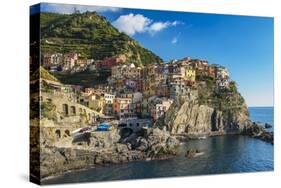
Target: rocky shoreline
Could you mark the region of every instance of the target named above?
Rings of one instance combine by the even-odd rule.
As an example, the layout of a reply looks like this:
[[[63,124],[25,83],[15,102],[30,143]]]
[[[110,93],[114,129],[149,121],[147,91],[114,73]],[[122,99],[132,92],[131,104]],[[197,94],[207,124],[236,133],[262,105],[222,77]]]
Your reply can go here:
[[[41,121],[41,127],[32,128],[31,134],[36,134],[40,134],[40,140],[31,140],[32,148],[32,156],[39,156],[39,162],[37,158],[31,159],[32,171],[38,173],[37,177],[41,177],[41,181],[58,176],[70,171],[80,170],[113,164],[117,164],[135,161],[154,160],[166,159],[171,157],[175,157],[178,153],[177,149],[181,142],[187,142],[193,139],[205,139],[212,136],[221,136],[233,134],[248,136],[273,144],[273,133],[267,131],[266,127],[272,127],[268,124],[264,125],[250,121],[245,107],[233,116],[223,116],[223,113],[207,106],[185,101],[173,106],[167,113],[165,118],[156,123],[152,128],[144,129],[136,133],[132,133],[123,137],[118,128],[113,126],[115,129],[108,131],[96,131],[84,134],[79,137],[73,137],[64,133],[66,129],[66,123],[60,124],[51,124],[49,120]],[[62,127],[59,140],[52,132],[56,131],[58,127]],[[197,152],[195,147],[195,152],[191,151],[186,155],[190,157],[202,154]],[[31,138],[39,138],[39,135],[35,135]]]
[[[40,161],[41,165],[40,170],[40,176],[43,180],[60,175],[68,171],[79,170],[87,168],[93,168],[97,166],[102,166],[110,164],[118,164],[133,161],[166,159],[175,156],[177,153],[177,147],[179,146],[179,142],[176,138],[172,136],[166,131],[156,128],[137,133],[133,133],[129,137],[123,138],[120,137],[117,130],[115,130],[108,132],[95,132],[82,135],[79,139],[75,140],[70,137],[62,139],[53,145],[46,140],[42,140],[43,142],[40,149]]]
[[[98,152],[93,150],[93,143],[97,136],[89,135],[85,135],[84,141],[76,142],[73,147],[66,148],[54,146],[48,147],[44,146],[41,158],[42,166],[41,172],[42,182],[46,180],[54,178],[65,173],[80,170],[85,170],[101,166],[105,166],[114,164],[118,164],[136,161],[155,160],[162,160],[177,156],[177,148],[180,144],[179,140],[183,140],[174,136],[170,136],[168,132],[163,131],[157,128],[158,129],[152,129],[151,132],[146,135],[134,135],[123,143],[116,143],[103,149]],[[253,138],[260,139],[266,142],[273,144],[273,133],[268,132],[260,125],[253,123],[246,128],[240,135],[249,136]],[[186,157],[191,158],[202,153],[196,150],[192,151],[187,150]],[[208,135],[211,136],[222,136],[227,134],[219,134],[217,135]],[[192,137],[192,139],[203,139],[201,137]],[[89,145],[87,139],[92,140]],[[185,141],[189,140],[191,139],[186,137]]]
[[[243,130],[241,134],[244,135],[250,136],[250,137],[262,140],[269,143],[274,144],[274,133],[266,130],[266,127],[270,128],[273,126],[267,123],[263,126],[262,124],[255,122],[250,122]]]

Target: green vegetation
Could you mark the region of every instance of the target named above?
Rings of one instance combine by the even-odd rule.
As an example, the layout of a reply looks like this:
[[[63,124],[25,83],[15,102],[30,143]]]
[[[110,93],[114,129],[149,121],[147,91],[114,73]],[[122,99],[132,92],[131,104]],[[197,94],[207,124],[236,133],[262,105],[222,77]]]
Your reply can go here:
[[[204,80],[206,81],[201,80],[201,83],[198,84],[198,103],[202,105],[204,104],[212,107],[225,113],[224,114],[224,115],[228,115],[231,111],[231,113],[235,113],[240,111],[244,104],[244,99],[238,91],[236,86],[236,82],[231,81],[228,88],[221,89],[217,89],[216,86],[215,81],[211,81],[213,80],[211,79]]]
[[[44,117],[45,117],[51,120],[55,120],[57,119],[55,109],[56,111],[56,106],[50,101],[46,101],[48,102],[41,102],[41,116]]]
[[[55,76],[64,84],[80,85],[86,87],[92,87],[99,84],[106,84],[107,82],[107,78],[111,75],[111,71],[109,70],[97,70],[93,71],[87,70],[83,72],[73,73],[74,74],[65,73],[57,73]]]
[[[41,13],[40,17],[41,23],[41,48],[43,53],[51,53],[58,52],[62,53],[73,52],[79,52],[83,58],[92,58],[96,60],[101,60],[105,58],[124,54],[127,58],[128,63],[132,62],[139,65],[143,65],[151,63],[161,63],[162,59],[150,51],[144,48],[137,42],[124,33],[121,33],[108,22],[105,17],[99,15],[95,12],[88,12],[84,13],[78,13],[67,15],[52,13]]]
[[[31,76],[30,80],[33,81],[39,80],[39,78],[42,79],[55,82],[59,82],[59,80],[45,69],[41,66],[40,65],[39,69],[36,70]]]
[[[55,90],[51,87],[50,87],[49,83],[48,85],[45,81],[42,81],[40,85],[40,90],[47,93],[53,93],[54,91]]]

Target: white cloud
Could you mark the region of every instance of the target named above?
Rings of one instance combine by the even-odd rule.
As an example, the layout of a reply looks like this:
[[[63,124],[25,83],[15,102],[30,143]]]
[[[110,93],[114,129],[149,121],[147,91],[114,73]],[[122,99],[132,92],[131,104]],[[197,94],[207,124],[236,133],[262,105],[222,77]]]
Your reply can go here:
[[[149,27],[150,32],[157,32],[162,30],[168,27],[170,24],[169,22],[155,22],[157,23],[153,23],[150,27],[150,29]]]
[[[172,44],[176,44],[178,41],[178,37],[174,37],[171,42]]]
[[[136,33],[141,33],[147,31],[152,21],[148,18],[143,16],[144,15],[137,14],[135,15],[131,13],[132,14],[124,15],[120,16],[119,18],[112,23],[118,30],[125,33],[129,35],[133,35]]]
[[[171,41],[172,44],[176,44],[177,43],[179,38],[181,34],[182,33],[178,33],[177,36],[174,36]]]
[[[183,24],[183,22],[177,21],[173,21],[171,24],[174,26],[178,25]]]
[[[171,26],[175,26],[181,23],[179,21],[175,21],[171,22],[167,21],[168,22],[156,22],[150,25],[149,29],[149,33],[150,32],[153,34],[156,32],[160,31],[166,28]]]
[[[148,32],[153,35],[154,34],[166,28],[180,24],[182,22],[177,21],[169,22],[170,21],[164,22],[152,22],[154,21],[140,14],[137,14],[135,15],[131,13],[130,14],[121,16],[116,20],[112,23],[118,30],[132,36],[133,35],[137,33],[141,33]]]
[[[120,10],[120,8],[113,7],[99,6],[89,6],[83,5],[65,4],[46,3],[42,3],[41,6],[41,10],[47,12],[52,12],[66,14],[70,14],[74,13],[75,10],[81,12],[81,13],[89,11],[90,12],[96,11],[97,12],[105,12],[109,11],[112,12],[116,12]]]

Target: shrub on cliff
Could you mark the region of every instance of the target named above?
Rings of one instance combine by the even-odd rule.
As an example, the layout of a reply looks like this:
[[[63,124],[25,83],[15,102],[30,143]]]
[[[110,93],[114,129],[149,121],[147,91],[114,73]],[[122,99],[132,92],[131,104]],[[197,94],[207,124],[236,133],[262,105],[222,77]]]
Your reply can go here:
[[[49,102],[41,102],[41,117],[44,117],[49,119],[52,120],[56,121],[57,120],[56,113],[55,111],[56,107],[52,102],[48,101]]]

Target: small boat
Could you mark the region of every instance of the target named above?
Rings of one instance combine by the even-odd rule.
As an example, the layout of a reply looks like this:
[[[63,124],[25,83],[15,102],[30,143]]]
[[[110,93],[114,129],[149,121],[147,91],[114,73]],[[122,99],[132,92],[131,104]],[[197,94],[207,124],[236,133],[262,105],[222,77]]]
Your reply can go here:
[[[204,152],[202,152],[197,149],[191,149],[187,151],[185,155],[185,157],[190,158],[198,157],[199,156],[204,155]]]
[[[202,140],[208,138],[206,136],[202,136],[197,138],[200,140]]]
[[[88,133],[93,131],[93,127],[92,126],[88,126],[86,127],[80,128],[73,131],[71,133],[72,136],[76,136],[81,135],[85,133]]]
[[[79,133],[82,128],[78,128],[80,129],[77,129],[71,132],[72,137],[73,136],[76,136],[78,133],[79,135]]]
[[[102,123],[97,127],[96,131],[109,131],[111,127],[110,127],[109,123]]]
[[[194,157],[198,157],[199,156],[204,155],[204,152],[198,152],[200,153],[196,153],[194,156]]]

